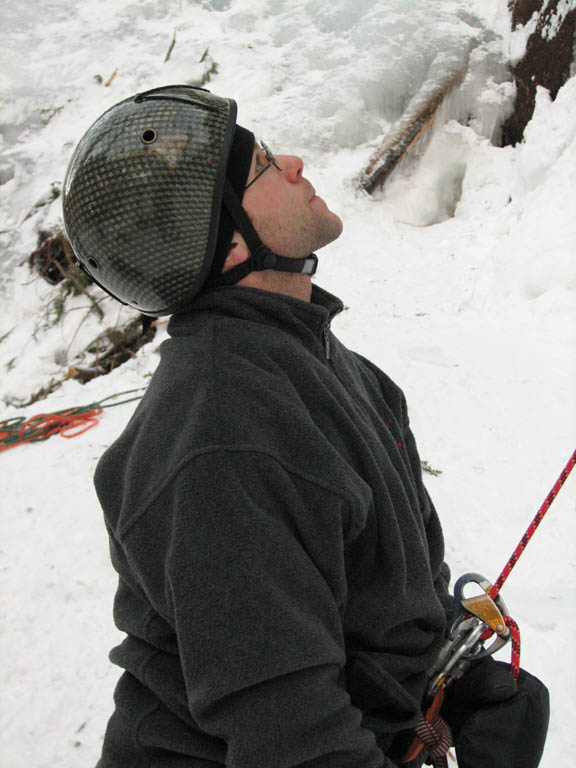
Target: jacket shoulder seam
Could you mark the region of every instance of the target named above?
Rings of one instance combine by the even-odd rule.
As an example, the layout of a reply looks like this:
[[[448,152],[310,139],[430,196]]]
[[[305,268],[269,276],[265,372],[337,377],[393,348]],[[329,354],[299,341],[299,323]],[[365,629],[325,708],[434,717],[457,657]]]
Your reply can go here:
[[[133,527],[148,511],[159,497],[176,479],[181,472],[191,463],[195,460],[208,455],[218,453],[241,454],[255,454],[263,456],[278,463],[290,474],[312,483],[334,496],[338,497],[346,503],[350,511],[350,519],[347,527],[350,531],[361,528],[363,524],[363,516],[358,508],[358,504],[351,493],[347,493],[345,488],[336,489],[320,478],[297,467],[276,454],[261,447],[248,445],[230,446],[212,445],[192,452],[184,456],[164,480],[156,489],[138,513],[133,516],[118,532],[118,539],[121,541],[127,537]]]

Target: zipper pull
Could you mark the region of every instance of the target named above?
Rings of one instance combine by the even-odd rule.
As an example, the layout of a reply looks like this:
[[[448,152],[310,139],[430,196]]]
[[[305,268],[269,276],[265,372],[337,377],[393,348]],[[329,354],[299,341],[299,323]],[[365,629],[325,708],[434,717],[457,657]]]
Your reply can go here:
[[[323,330],[324,349],[326,358],[328,361],[330,358],[330,322],[327,322],[324,327]]]

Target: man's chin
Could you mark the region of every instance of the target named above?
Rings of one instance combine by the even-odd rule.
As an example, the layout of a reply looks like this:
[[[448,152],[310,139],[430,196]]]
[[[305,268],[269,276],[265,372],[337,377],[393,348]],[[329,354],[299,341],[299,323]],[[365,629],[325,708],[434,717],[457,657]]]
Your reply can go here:
[[[343,223],[339,216],[331,211],[327,211],[329,215],[325,223],[324,236],[322,245],[317,247],[322,247],[337,239],[341,234],[343,230]]]
[[[343,230],[343,222],[341,218],[336,214],[333,214],[337,220],[338,224],[338,232],[335,239],[341,235]]]

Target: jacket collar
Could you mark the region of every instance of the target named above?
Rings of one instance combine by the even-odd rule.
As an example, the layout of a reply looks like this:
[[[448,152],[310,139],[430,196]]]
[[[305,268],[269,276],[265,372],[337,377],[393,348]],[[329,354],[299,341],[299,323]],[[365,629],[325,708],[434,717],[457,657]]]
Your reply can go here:
[[[343,308],[341,300],[314,284],[310,302],[266,291],[238,286],[220,287],[199,295],[194,301],[189,312],[182,314],[174,315],[169,322],[168,331],[171,336],[186,336],[194,334],[198,322],[209,313],[269,325],[298,336],[303,341],[314,339],[321,342],[332,320]]]

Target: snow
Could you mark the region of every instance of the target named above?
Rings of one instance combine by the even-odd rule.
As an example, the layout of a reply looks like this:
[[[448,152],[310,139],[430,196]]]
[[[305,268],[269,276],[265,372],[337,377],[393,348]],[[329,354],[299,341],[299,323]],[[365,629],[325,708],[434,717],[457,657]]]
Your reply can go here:
[[[319,283],[342,297],[347,307],[333,329],[346,344],[373,359],[405,389],[422,458],[443,474],[425,477],[444,524],[448,559],[455,577],[473,569],[494,581],[575,447],[576,225],[576,78],[570,78],[553,103],[542,88],[524,142],[513,149],[496,147],[499,125],[509,110],[514,91],[505,63],[525,45],[526,28],[510,33],[506,0],[205,0],[37,2],[25,4],[6,2],[1,37],[0,242],[3,273],[0,288],[0,419],[23,414],[16,406],[53,379],[60,379],[77,354],[103,329],[83,296],[75,298],[61,322],[51,325],[46,307],[55,290],[31,275],[25,263],[41,231],[61,222],[60,201],[50,202],[51,186],[60,184],[75,142],[100,112],[131,93],[168,82],[199,82],[211,62],[199,62],[206,48],[219,69],[207,87],[238,100],[240,123],[256,130],[278,153],[297,153],[304,158],[305,173],[345,222],[343,237],[320,253]],[[116,580],[108,559],[106,535],[90,480],[97,460],[131,416],[134,404],[105,410],[98,427],[71,441],[58,437],[1,454],[2,519],[0,765],[15,768],[65,768],[96,763],[118,673],[107,660],[108,649],[120,639],[110,616]],[[576,716],[574,503],[576,480],[570,477],[502,592],[522,631],[524,666],[549,684],[553,716],[542,768],[563,764],[576,747],[573,724]],[[428,136],[374,198],[357,192],[352,182],[388,130],[427,79],[439,53],[456,56],[471,47],[469,72],[459,91],[448,99]],[[166,331],[161,327],[155,340],[122,367],[85,385],[69,379],[50,396],[23,410],[26,416],[86,404],[145,385],[158,360],[157,349]],[[130,314],[104,299],[107,326],[119,323]],[[163,63],[175,30],[177,39],[169,62]]]

